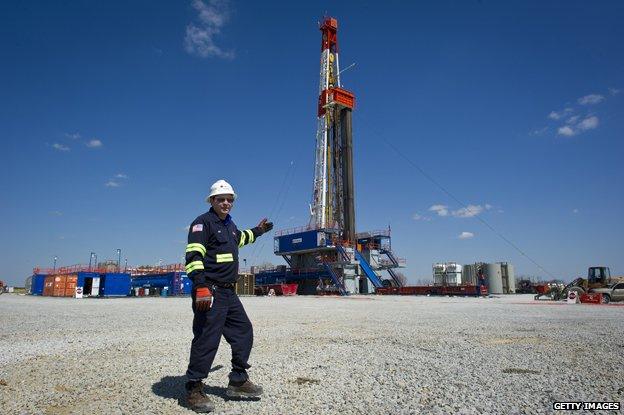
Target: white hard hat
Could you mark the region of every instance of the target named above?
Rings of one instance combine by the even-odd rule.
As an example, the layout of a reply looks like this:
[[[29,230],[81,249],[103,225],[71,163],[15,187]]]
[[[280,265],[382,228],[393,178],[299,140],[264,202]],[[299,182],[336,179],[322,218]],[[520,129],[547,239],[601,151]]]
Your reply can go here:
[[[211,186],[209,195],[206,199],[207,202],[210,203],[210,198],[217,195],[230,194],[234,195],[233,196],[235,200],[237,196],[233,188],[229,183],[222,179],[216,182]]]

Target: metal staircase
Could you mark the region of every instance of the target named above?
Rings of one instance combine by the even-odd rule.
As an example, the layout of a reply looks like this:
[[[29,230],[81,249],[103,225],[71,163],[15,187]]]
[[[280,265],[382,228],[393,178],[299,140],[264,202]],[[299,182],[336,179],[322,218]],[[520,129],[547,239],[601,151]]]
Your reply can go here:
[[[349,294],[348,293],[343,284],[335,273],[330,265],[326,263],[323,263],[323,266],[327,272],[330,276],[335,285],[338,289],[341,295],[345,296]]]
[[[383,287],[383,283],[368,263],[360,252],[356,248],[354,250],[355,259],[359,261],[360,266],[368,278],[375,287],[379,288]]]
[[[340,256],[343,261],[350,262],[351,260],[349,257],[349,256],[342,245],[338,245],[337,243],[336,248]]]
[[[380,253],[385,254],[390,260],[394,267],[398,267],[400,266],[398,261],[391,250],[387,249],[380,249]],[[393,268],[388,268],[387,270],[397,287],[399,287],[403,286],[402,282],[401,282]]]

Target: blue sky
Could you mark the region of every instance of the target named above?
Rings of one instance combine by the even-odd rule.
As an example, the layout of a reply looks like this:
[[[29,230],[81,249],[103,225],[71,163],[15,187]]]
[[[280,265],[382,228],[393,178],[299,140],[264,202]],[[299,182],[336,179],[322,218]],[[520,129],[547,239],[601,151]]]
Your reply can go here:
[[[102,259],[114,259],[118,247],[131,264],[172,263],[182,259],[188,223],[208,208],[203,201],[211,183],[223,177],[232,183],[240,196],[233,214],[239,228],[254,226],[262,216],[271,215],[278,229],[307,224],[312,185],[320,38],[317,22],[326,11],[338,19],[341,65],[357,64],[342,75],[343,85],[357,94],[354,122],[356,217],[358,231],[392,226],[394,251],[408,260],[407,277],[413,282],[430,278],[433,261],[510,261],[518,274],[548,276],[483,224],[481,218],[554,276],[567,280],[586,273],[587,266],[605,264],[616,274],[624,274],[622,206],[623,202],[624,62],[624,2],[552,2],[434,1],[414,4],[367,2],[244,2],[236,1],[120,2],[75,1],[63,2],[4,2],[0,7],[0,135],[2,142],[1,206],[0,279],[20,285],[35,265],[50,266],[56,254],[63,265],[86,263],[92,250]],[[264,262],[283,263],[272,252],[272,237],[265,237],[240,255],[251,264]],[[433,184],[414,166],[418,166],[464,205]]]

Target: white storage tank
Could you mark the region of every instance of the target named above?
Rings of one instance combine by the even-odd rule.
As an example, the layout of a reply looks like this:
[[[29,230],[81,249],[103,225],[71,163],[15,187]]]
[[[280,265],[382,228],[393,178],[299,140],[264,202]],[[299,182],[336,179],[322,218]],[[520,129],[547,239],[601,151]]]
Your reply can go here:
[[[442,263],[435,263],[437,264],[433,264],[433,279],[434,285],[439,286],[444,285],[446,268],[446,264]]]
[[[516,291],[516,284],[515,273],[513,265],[509,263],[507,263],[507,272],[509,280],[510,293],[515,293]]]
[[[492,294],[504,294],[501,263],[489,263],[485,265],[484,269],[489,293]]]
[[[516,290],[514,269],[512,264],[505,262],[500,262],[501,268],[503,284],[504,292],[507,294],[514,294]]]
[[[446,279],[447,285],[461,285],[462,281],[462,265],[454,262],[450,262],[446,264]]]
[[[465,285],[476,285],[476,269],[477,269],[475,264],[468,264],[463,266],[462,273],[462,284]]]

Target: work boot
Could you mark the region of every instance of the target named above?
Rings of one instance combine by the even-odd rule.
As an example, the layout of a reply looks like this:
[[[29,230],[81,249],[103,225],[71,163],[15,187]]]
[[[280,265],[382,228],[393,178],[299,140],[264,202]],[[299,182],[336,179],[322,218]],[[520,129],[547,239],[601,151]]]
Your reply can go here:
[[[251,381],[247,380],[243,382],[234,382],[230,381],[226,393],[226,395],[231,398],[253,398],[258,397],[263,394],[263,389],[261,386],[253,384]]]
[[[213,411],[215,409],[215,405],[213,403],[203,390],[204,384],[200,381],[190,381],[186,383],[185,388],[187,393],[186,397],[189,407],[194,411],[200,413],[205,413]]]

